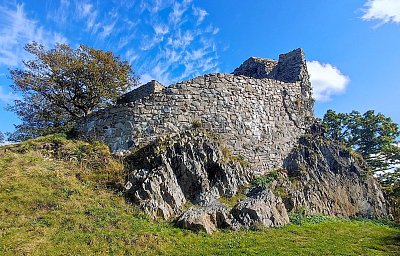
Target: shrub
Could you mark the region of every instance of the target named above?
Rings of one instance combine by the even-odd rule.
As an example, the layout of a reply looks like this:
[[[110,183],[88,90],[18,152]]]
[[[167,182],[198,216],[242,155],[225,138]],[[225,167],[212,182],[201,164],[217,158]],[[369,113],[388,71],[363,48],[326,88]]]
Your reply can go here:
[[[315,224],[328,220],[333,220],[334,218],[329,216],[318,214],[312,215],[307,213],[307,211],[304,207],[300,207],[294,212],[289,214],[289,219],[292,224],[298,225],[311,224]]]
[[[269,187],[270,183],[277,179],[278,177],[278,172],[276,171],[272,171],[272,172],[265,175],[262,175],[257,177],[253,179],[252,184],[254,186],[266,189],[267,188]]]

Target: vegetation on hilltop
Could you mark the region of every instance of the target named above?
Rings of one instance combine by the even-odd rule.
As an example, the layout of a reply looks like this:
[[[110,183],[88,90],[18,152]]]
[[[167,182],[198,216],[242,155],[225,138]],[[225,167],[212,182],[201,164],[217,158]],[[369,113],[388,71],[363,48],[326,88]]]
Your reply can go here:
[[[282,228],[253,231],[222,231],[209,235],[176,229],[172,224],[162,221],[153,221],[126,201],[114,184],[121,184],[124,176],[122,165],[109,152],[106,146],[99,143],[91,143],[69,140],[63,135],[51,135],[13,145],[0,147],[0,255],[188,255],[355,255],[394,255],[400,251],[400,232],[398,228],[372,221],[358,220],[344,220],[332,218],[309,218],[300,214],[292,216],[292,221],[296,223]]]
[[[76,50],[65,44],[57,44],[54,49],[46,50],[39,44],[34,42],[26,45],[24,50],[33,55],[36,59],[23,61],[24,67],[19,69],[10,70],[10,77],[13,81],[12,88],[20,96],[9,109],[17,114],[22,119],[22,124],[16,126],[16,131],[10,136],[10,140],[19,141],[58,132],[66,131],[73,126],[74,121],[89,114],[93,111],[108,106],[116,101],[119,96],[138,82],[129,63],[121,60],[110,52],[103,52],[81,44]]]

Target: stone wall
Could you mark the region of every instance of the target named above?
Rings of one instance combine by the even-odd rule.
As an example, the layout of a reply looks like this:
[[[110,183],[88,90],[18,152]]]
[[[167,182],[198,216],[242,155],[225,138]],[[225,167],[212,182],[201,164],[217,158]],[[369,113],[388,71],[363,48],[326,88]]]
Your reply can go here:
[[[212,133],[219,134],[222,141],[231,151],[235,155],[241,155],[250,163],[255,172],[264,172],[281,166],[284,159],[312,121],[313,113],[313,108],[310,85],[303,52],[299,49],[285,55],[281,55],[279,61],[274,67],[274,79],[253,75],[247,71],[246,76],[231,74],[210,74],[202,76],[166,87],[158,93],[144,94],[142,98],[134,97],[130,103],[126,100],[115,106],[94,113],[78,123],[76,127],[82,136],[103,141],[109,145],[114,152],[130,150],[134,150],[143,146],[162,136],[170,135],[200,125]]]
[[[164,87],[162,84],[155,80],[153,80],[125,94],[118,99],[117,102],[118,105],[135,101],[151,95],[155,93],[160,93],[163,91]]]

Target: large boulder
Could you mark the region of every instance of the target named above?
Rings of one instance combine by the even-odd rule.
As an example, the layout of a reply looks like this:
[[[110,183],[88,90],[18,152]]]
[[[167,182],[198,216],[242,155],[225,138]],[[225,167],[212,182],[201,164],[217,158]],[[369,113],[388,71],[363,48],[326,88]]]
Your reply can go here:
[[[247,183],[249,179],[249,175],[239,163],[224,158],[220,144],[212,139],[203,132],[199,131],[188,131],[171,138],[161,139],[141,149],[125,159],[126,165],[129,171],[127,189],[127,196],[133,201],[155,218],[160,217],[166,219],[174,218],[181,213],[185,204],[204,204],[214,201],[221,196],[228,197],[235,195],[239,187]]]
[[[212,202],[202,206],[193,206],[190,208],[177,219],[176,224],[178,227],[195,231],[205,231],[210,234],[218,229],[231,228],[231,221],[228,208],[224,204],[217,202]]]
[[[373,176],[368,173],[368,169],[363,161],[355,154],[345,147],[324,137],[318,131],[305,136],[300,139],[298,144],[292,151],[284,162],[284,166],[287,171],[288,181],[286,185],[282,184],[286,189],[288,193],[285,199],[286,208],[290,211],[294,211],[299,208],[304,209],[311,214],[321,214],[345,217],[351,217],[356,216],[370,218],[382,218],[388,215],[388,205],[383,193],[378,183]]]
[[[231,211],[232,216],[236,227],[245,228],[247,229],[261,225],[264,227],[274,227],[281,226],[285,225],[289,223],[289,218],[284,204],[279,196],[275,196],[270,190],[259,188],[255,188],[248,193],[248,197],[235,205]]]

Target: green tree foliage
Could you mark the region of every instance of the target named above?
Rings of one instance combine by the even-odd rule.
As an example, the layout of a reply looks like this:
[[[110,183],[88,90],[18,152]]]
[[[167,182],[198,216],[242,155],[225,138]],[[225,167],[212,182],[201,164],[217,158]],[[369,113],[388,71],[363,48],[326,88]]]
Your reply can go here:
[[[400,135],[400,131],[398,125],[389,118],[380,113],[376,114],[372,110],[368,111],[362,115],[356,111],[349,113],[337,113],[332,110],[328,110],[323,119],[322,123],[326,130],[327,137],[337,140],[352,148],[364,158],[371,170],[375,175],[385,191],[391,207],[391,211],[396,221],[400,221],[400,168],[393,168],[394,165],[400,163],[400,148],[397,139]]]
[[[361,115],[358,111],[353,111],[350,113],[337,113],[332,110],[328,110],[323,119],[322,123],[326,131],[327,136],[335,140],[339,141],[352,148],[363,157],[374,172],[387,170],[392,165],[400,162],[400,149],[397,145],[397,139],[400,135],[400,131],[398,125],[389,118],[380,113],[376,114],[372,109]]]
[[[3,133],[0,131],[0,143],[3,143],[5,138],[4,137]]]
[[[397,169],[381,173],[378,177],[378,179],[382,185],[382,186],[386,192],[387,196],[390,201],[393,217],[394,215],[399,222],[400,220],[400,168],[395,168]]]
[[[14,82],[12,86],[15,92],[21,95],[21,100],[17,100],[9,109],[19,115],[22,120],[22,124],[16,126],[16,132],[11,135],[9,139],[17,141],[61,131],[71,128],[76,120],[89,114],[94,111],[108,106],[114,103],[119,96],[138,82],[130,66],[126,61],[122,61],[111,53],[81,45],[76,50],[65,44],[57,44],[54,49],[46,50],[39,44],[34,42],[26,45],[25,50],[35,56],[33,60],[22,61],[25,68],[10,70],[11,78]]]

